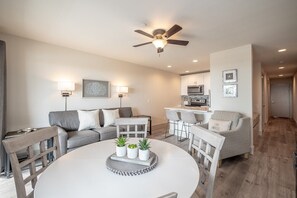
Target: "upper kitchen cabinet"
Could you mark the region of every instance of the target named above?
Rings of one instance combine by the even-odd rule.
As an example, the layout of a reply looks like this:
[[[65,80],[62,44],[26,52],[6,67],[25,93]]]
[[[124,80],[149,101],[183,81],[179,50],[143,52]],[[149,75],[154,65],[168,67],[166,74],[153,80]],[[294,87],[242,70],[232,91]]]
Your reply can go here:
[[[181,76],[181,95],[187,95],[187,91],[188,81],[188,76]]]
[[[203,73],[197,73],[199,74],[194,74],[188,75],[188,85],[193,85],[191,86],[196,85],[203,85]]]
[[[181,95],[187,95],[187,87],[190,86],[200,85],[204,85],[204,95],[209,95],[210,85],[210,72],[206,72],[208,73],[201,73],[193,74],[182,76],[181,77]]]
[[[206,72],[208,73],[203,73],[203,77],[204,91],[204,95],[209,95],[211,87],[210,84],[210,72]]]

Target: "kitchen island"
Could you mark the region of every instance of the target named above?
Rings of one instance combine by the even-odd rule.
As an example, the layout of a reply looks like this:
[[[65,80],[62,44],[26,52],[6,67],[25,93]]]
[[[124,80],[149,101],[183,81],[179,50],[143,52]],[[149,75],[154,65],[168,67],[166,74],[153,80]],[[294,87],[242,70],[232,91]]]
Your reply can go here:
[[[183,106],[179,106],[177,107],[167,107],[163,109],[168,110],[174,110],[178,112],[185,111],[189,112],[193,112],[195,114],[197,121],[199,121],[201,124],[208,123],[209,120],[213,112],[208,109],[210,108],[206,107],[199,107]],[[178,126],[178,130],[181,131],[182,129],[182,121],[179,121]],[[169,133],[173,134],[173,124],[170,124],[169,131]],[[185,134],[184,132],[183,134]]]

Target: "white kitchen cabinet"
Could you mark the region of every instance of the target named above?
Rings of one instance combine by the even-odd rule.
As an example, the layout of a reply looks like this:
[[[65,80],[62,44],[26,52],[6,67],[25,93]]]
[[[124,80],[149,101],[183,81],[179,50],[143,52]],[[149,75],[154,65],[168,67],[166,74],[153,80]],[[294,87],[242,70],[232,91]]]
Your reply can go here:
[[[204,91],[204,95],[209,95],[210,89],[211,89],[210,84],[210,72],[206,72],[208,73],[203,73],[203,77]]]
[[[187,95],[187,91],[188,81],[188,76],[181,76],[181,95]]]
[[[181,95],[187,95],[187,88],[188,86],[199,85],[204,85],[204,95],[209,95],[210,85],[210,72],[205,72],[207,73],[190,74],[190,75],[181,76]]]
[[[188,85],[202,85],[203,83],[203,73],[197,73],[199,74],[194,74],[188,75]]]

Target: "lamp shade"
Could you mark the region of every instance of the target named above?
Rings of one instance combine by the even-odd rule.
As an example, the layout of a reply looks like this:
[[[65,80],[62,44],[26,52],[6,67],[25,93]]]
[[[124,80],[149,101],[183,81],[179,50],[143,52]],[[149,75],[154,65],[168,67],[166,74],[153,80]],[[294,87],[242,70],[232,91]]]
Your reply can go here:
[[[159,48],[164,48],[164,47],[167,43],[167,41],[163,39],[156,39],[153,41],[153,45],[158,49]]]
[[[58,90],[63,91],[74,91],[75,89],[75,84],[74,82],[66,81],[61,81],[59,82],[58,83]]]
[[[117,93],[128,93],[128,87],[124,86],[118,86],[116,90]]]

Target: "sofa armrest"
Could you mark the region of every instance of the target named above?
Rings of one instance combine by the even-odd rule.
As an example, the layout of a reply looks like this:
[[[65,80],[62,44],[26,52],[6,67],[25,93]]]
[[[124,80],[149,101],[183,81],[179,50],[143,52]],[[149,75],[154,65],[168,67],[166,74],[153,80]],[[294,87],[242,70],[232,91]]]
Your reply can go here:
[[[67,153],[67,145],[68,133],[62,128],[58,126],[57,125],[58,131],[58,137],[60,145],[61,155],[63,155]]]

